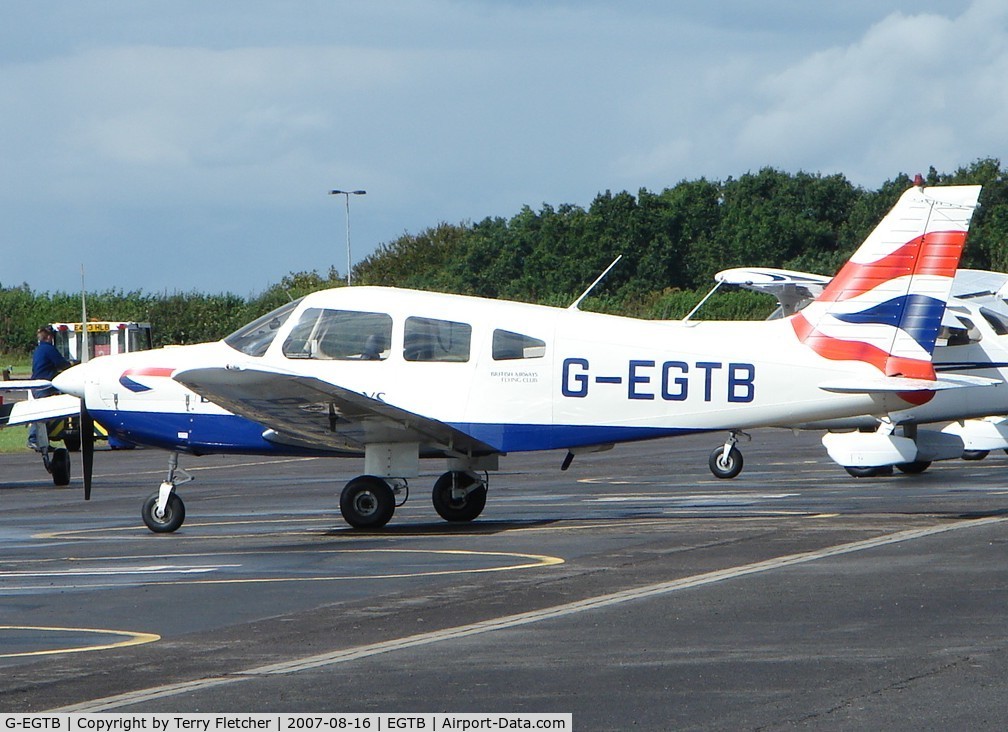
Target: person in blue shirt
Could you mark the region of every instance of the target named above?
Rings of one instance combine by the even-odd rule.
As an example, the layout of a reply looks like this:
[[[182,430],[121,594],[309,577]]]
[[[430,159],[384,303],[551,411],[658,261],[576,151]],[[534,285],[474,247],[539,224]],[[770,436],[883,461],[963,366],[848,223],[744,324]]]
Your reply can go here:
[[[60,372],[72,365],[58,350],[54,344],[54,332],[50,325],[44,325],[37,330],[38,344],[33,354],[31,379],[41,379],[50,380]],[[38,450],[37,435],[37,423],[30,423],[28,435],[28,448]],[[33,391],[35,397],[43,397],[58,393],[55,389],[50,387]]]

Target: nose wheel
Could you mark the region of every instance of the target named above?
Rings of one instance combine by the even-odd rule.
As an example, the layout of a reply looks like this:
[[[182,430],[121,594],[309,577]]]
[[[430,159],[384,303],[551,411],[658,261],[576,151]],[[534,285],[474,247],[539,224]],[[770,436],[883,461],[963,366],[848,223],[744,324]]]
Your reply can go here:
[[[185,520],[185,508],[182,499],[175,493],[171,493],[163,510],[158,509],[159,494],[155,493],[144,502],[142,509],[142,517],[145,524],[153,533],[171,533],[178,529]]]
[[[178,466],[178,453],[172,452],[169,457],[169,468],[166,480],[162,482],[157,492],[148,497],[142,506],[141,517],[145,524],[154,533],[170,533],[176,531],[183,523],[185,519],[185,508],[182,500],[175,491],[177,486],[193,480],[192,476]]]
[[[737,448],[736,444],[740,436],[749,437],[746,433],[736,430],[731,432],[724,445],[717,448],[712,452],[709,458],[709,469],[714,476],[720,479],[732,479],[742,472],[744,461],[741,451]]]

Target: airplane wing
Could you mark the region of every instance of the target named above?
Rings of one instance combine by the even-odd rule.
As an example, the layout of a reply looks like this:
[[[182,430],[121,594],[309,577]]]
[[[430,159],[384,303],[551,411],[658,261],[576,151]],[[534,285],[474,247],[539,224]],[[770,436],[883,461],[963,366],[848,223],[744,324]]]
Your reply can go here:
[[[10,380],[0,381],[0,391],[21,391],[38,389],[52,387],[52,381],[41,379],[12,379]]]
[[[214,368],[184,369],[173,374],[174,379],[188,388],[232,412],[264,425],[276,434],[266,433],[265,438],[282,443],[338,450],[363,450],[365,444],[418,442],[421,447],[451,454],[484,455],[499,452],[493,448],[446,424],[316,378],[263,368]]]
[[[80,400],[74,396],[63,394],[58,394],[52,396],[30,399],[23,401],[0,404],[0,427],[24,424],[78,415],[80,411]]]
[[[1004,297],[1003,291],[1008,285],[1008,274],[998,272],[964,269],[958,269],[953,280],[952,297],[964,300]]]

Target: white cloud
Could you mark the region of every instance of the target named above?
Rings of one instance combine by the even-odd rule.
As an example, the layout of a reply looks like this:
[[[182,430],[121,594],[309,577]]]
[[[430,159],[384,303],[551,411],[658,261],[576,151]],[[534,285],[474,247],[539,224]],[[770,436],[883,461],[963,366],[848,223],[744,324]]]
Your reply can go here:
[[[366,188],[369,195],[353,202],[353,237],[358,256],[402,233],[449,221],[513,215],[524,204],[588,203],[600,189],[660,189],[684,178],[734,176],[762,166],[844,173],[866,186],[931,164],[944,169],[1002,152],[1007,100],[1001,87],[1008,72],[1006,10],[993,0],[962,3],[921,0],[902,12],[898,0],[859,0],[839,6],[730,0],[714,5],[630,0],[626,3],[417,0],[356,4],[305,2],[295,14],[286,3],[251,0],[240,7],[183,0],[139,4],[115,0],[101,5],[60,1],[13,7],[0,35],[0,157],[11,174],[0,177],[0,241],[7,251],[46,251],[60,266],[42,283],[30,257],[8,259],[0,284],[27,280],[36,288],[76,288],[80,251],[108,252],[127,259],[143,246],[156,266],[102,271],[93,287],[257,290],[292,270],[341,267],[342,213],[325,191],[335,187]]]

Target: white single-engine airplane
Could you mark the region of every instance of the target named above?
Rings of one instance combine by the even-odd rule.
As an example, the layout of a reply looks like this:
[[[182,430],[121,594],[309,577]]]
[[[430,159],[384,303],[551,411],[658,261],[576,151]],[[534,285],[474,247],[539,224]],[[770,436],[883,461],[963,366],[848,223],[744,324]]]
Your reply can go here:
[[[260,318],[219,342],[106,357],[68,369],[53,380],[58,389],[82,398],[82,423],[93,417],[118,438],[171,450],[168,477],[143,505],[142,516],[151,531],[172,532],[183,523],[185,507],[174,489],[188,478],[178,467],[178,453],[364,455],[364,474],[348,482],[340,496],[341,514],[353,527],[383,527],[407,495],[407,481],[418,475],[420,457],[447,457],[448,469],[433,485],[433,507],[447,521],[470,521],[482,513],[487,497],[487,476],[504,453],[566,448],[565,468],[576,453],[608,448],[615,443],[700,432],[809,422],[867,414],[885,415],[937,390],[989,383],[985,378],[936,375],[930,361],[980,186],[909,188],[818,299],[791,318],[758,323],[645,321],[580,311],[576,302],[568,309],[380,287],[350,287],[313,293]],[[85,462],[85,494],[90,490],[91,474]]]

